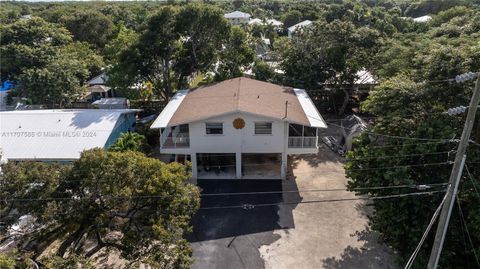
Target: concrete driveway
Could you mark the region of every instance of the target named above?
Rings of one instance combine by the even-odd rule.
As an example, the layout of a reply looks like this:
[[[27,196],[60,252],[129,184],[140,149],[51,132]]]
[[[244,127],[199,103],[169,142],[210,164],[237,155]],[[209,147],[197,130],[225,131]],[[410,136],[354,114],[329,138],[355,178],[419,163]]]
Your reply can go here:
[[[363,201],[350,201],[319,203],[297,203],[306,201],[355,197],[352,193],[345,191],[332,191],[328,192],[289,192],[281,194],[257,194],[203,197],[201,207],[205,208],[251,204],[264,204],[252,209],[233,208],[207,209],[200,210],[193,220],[194,231],[189,239],[192,243],[195,261],[192,268],[307,268],[348,269],[363,268],[397,268],[393,263],[394,258],[390,250],[377,242],[376,235],[368,230],[366,214],[367,208]],[[287,191],[344,188],[346,181],[341,160],[327,149],[322,149],[318,155],[307,155],[291,159],[290,179],[285,181],[277,180],[200,180],[199,185],[205,193],[246,192]]]

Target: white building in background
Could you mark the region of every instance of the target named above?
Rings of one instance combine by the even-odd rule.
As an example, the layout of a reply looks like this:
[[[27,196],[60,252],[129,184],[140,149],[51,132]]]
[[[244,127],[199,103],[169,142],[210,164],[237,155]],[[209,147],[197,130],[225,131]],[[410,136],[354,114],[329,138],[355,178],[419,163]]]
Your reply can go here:
[[[429,21],[433,18],[431,16],[427,15],[424,16],[413,18],[413,21],[421,23],[424,23]]]
[[[251,25],[270,25],[274,26],[277,30],[282,28],[283,27],[283,23],[280,21],[273,19],[268,19],[264,20],[257,18],[253,19],[251,19],[248,23]]]
[[[288,38],[292,38],[296,31],[301,30],[303,28],[309,27],[313,22],[309,20],[305,20],[288,28]]]
[[[248,23],[250,20],[251,15],[250,14],[239,11],[235,11],[233,12],[224,14],[224,18],[225,18],[233,25],[239,25],[243,23]]]
[[[0,150],[2,154],[2,161],[26,161],[30,160],[39,161],[72,161],[79,158],[82,151],[94,148],[107,148],[117,140],[121,133],[135,130],[136,124],[136,114],[140,110],[128,109],[110,110],[94,109],[65,110],[24,110],[0,112]]]
[[[210,178],[285,178],[287,173],[287,155],[292,154],[318,153],[318,128],[327,128],[326,124],[310,99],[304,90],[286,87],[242,77],[195,89],[179,91],[171,100],[155,121],[151,127],[161,129],[160,140],[160,153],[171,155],[177,161],[191,160],[194,179]]]

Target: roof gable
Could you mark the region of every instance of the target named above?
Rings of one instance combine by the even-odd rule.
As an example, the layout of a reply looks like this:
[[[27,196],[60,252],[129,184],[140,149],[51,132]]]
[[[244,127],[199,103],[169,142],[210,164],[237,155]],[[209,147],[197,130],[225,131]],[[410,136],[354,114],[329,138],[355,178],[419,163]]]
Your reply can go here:
[[[246,13],[239,11],[235,11],[233,12],[224,14],[224,17],[227,18],[245,18],[247,19],[251,17],[252,16],[248,13]]]
[[[197,88],[190,91],[185,95],[182,91],[182,98],[175,96],[171,102],[167,105],[168,113],[163,111],[152,126],[152,128],[160,128],[193,122],[236,112],[242,112],[295,123],[310,126],[323,127],[323,125],[317,125],[318,121],[312,121],[306,113],[305,110],[307,103],[309,113],[314,114],[309,116],[319,119],[323,124],[323,120],[312,104],[301,100],[305,99],[310,100],[304,91],[299,92],[295,89],[243,77],[239,77],[214,84]],[[172,108],[175,103],[175,109]]]

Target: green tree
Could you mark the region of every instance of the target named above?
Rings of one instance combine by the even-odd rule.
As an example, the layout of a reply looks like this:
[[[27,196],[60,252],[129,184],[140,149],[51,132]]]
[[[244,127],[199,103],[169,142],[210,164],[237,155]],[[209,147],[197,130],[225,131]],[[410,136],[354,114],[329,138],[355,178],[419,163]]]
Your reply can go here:
[[[86,42],[92,45],[98,49],[102,49],[111,37],[113,35],[114,27],[113,23],[108,17],[101,13],[96,11],[88,10],[90,11],[83,11],[68,15],[62,18],[62,22],[66,27],[73,35],[74,39],[82,42]]]
[[[19,95],[28,98],[35,104],[45,104],[54,106],[59,104],[60,107],[69,102],[82,97],[86,94],[86,89],[82,88],[82,80],[79,78],[85,78],[89,76],[88,69],[83,67],[81,62],[66,55],[57,55],[57,57],[41,68],[32,68],[24,70],[17,78],[19,82],[16,91]]]
[[[111,71],[112,83],[121,87],[127,87],[151,81],[158,96],[164,99],[170,98],[176,88],[187,86],[187,78],[196,72],[202,72],[212,69],[218,58],[219,53],[228,33],[229,27],[228,22],[224,19],[221,10],[208,6],[193,4],[178,9],[167,7],[161,9],[158,13],[151,17],[137,42],[121,54],[119,62]]]
[[[19,21],[12,24],[1,26],[0,31],[2,37],[0,51],[2,59],[1,69],[2,73],[2,79],[9,79],[15,81],[18,86],[13,93],[18,96],[27,98],[36,104],[45,104],[57,106],[61,106],[79,97],[83,97],[84,91],[83,84],[93,74],[97,73],[103,65],[103,61],[86,43],[74,42],[67,30],[59,26],[35,17],[29,20]]]
[[[288,28],[289,27],[294,25],[302,21],[303,16],[301,12],[297,10],[293,10],[289,11],[283,15],[283,20],[284,26]]]
[[[275,74],[275,73],[272,67],[271,67],[265,62],[261,61],[257,61],[254,66],[253,68],[253,72],[255,75],[255,79],[265,81],[270,81],[274,78]]]
[[[145,29],[136,42],[120,54],[118,64],[114,65],[109,72],[109,83],[117,87],[123,88],[126,90],[134,85],[146,82],[151,82],[154,86],[157,95],[164,99],[168,99],[173,93],[173,78],[172,80],[173,63],[175,55],[181,45],[179,41],[180,36],[175,30],[175,19],[177,11],[170,7],[165,7],[151,17],[147,24]]]
[[[134,132],[125,132],[127,133],[122,133],[118,139],[109,148],[109,150],[114,151],[120,152],[131,151],[141,151],[142,148],[145,142],[145,136],[139,134]]]
[[[123,24],[118,26],[117,32],[117,36],[109,41],[106,45],[104,49],[105,60],[110,64],[113,65],[117,63],[121,54],[136,42],[138,36],[137,32],[124,26]]]
[[[83,152],[80,159],[74,162],[72,166],[42,163],[9,163],[2,166],[0,194],[9,199],[3,199],[1,219],[3,229],[16,222],[21,215],[32,215],[32,228],[17,240],[20,254],[29,252],[33,252],[32,260],[42,259],[40,255],[55,242],[55,253],[59,258],[45,261],[67,266],[76,261],[85,261],[96,262],[91,258],[101,250],[110,253],[116,251],[133,266],[141,262],[159,268],[188,268],[191,262],[191,250],[183,235],[190,230],[189,222],[199,205],[199,192],[196,186],[187,183],[191,175],[186,167],[177,163],[166,164],[137,152],[112,152],[99,149],[94,149]],[[16,199],[26,199],[20,204]],[[43,199],[41,204],[36,199]]]
[[[336,20],[330,23],[319,22],[310,27],[306,28],[299,32],[291,39],[289,49],[283,51],[283,56],[282,67],[285,72],[286,80],[288,84],[298,87],[302,87],[308,90],[318,90],[323,83],[329,83],[330,87],[344,93],[344,101],[342,106],[339,110],[339,114],[343,114],[345,108],[350,98],[354,82],[357,77],[357,72],[365,68],[368,69],[374,62],[372,57],[380,47],[380,32],[366,27],[355,27],[353,23]]]
[[[13,80],[25,69],[45,65],[55,54],[56,48],[72,42],[71,34],[66,29],[55,24],[49,23],[39,18],[35,17],[29,20],[23,20],[17,21],[11,24],[4,24],[0,25],[0,34],[2,38],[0,40],[0,54],[2,63],[0,66],[2,80],[9,79]]]
[[[187,6],[180,10],[176,20],[176,30],[182,37],[180,40],[182,44],[179,51],[174,69],[175,70],[177,87],[184,87],[188,86],[187,77],[196,72],[206,72],[212,69],[217,61],[223,45],[228,41],[230,29],[230,25],[223,17],[223,12],[219,9],[209,6],[205,6],[193,4]]]
[[[370,130],[377,133],[414,138],[434,139],[430,141],[392,138],[366,134],[360,136],[354,146],[355,150],[349,153],[346,167],[347,175],[350,179],[348,187],[352,189],[377,186],[429,184],[447,182],[451,169],[447,162],[452,159],[450,153],[456,149],[458,143],[435,141],[461,136],[464,120],[462,116],[450,116],[442,112],[450,107],[468,103],[472,88],[472,84],[424,83],[425,79],[431,80],[449,77],[470,70],[478,70],[477,53],[474,49],[466,47],[457,50],[445,45],[440,47],[430,39],[429,44],[423,49],[416,49],[411,60],[418,68],[385,80],[372,91],[362,106],[363,111],[379,116]],[[440,263],[441,268],[468,268],[476,265],[475,256],[480,254],[478,246],[480,239],[478,204],[480,198],[476,191],[480,170],[472,164],[480,161],[480,148],[473,145],[468,148],[467,165],[470,171],[464,173],[458,195],[465,220],[464,224],[457,206],[453,211]],[[384,241],[398,252],[402,263],[408,259],[418,243],[435,209],[439,205],[443,194],[418,198],[403,198],[397,202],[376,200],[372,203],[375,213],[369,216],[372,229],[378,231]],[[417,258],[415,264],[416,268],[425,268],[433,240],[432,231]],[[410,191],[403,189],[366,190],[357,193],[377,196],[406,193]],[[475,141],[480,138],[479,120],[477,120],[471,137]],[[472,239],[473,249],[469,246],[468,241],[464,242],[466,225]],[[393,169],[377,169],[380,167],[396,167]]]
[[[235,26],[236,27],[232,27],[230,35],[227,42],[225,44],[225,48],[220,54],[220,60],[217,73],[217,79],[222,80],[237,77],[242,75],[243,71],[247,68],[254,62],[255,58],[255,53],[249,41],[248,34],[239,27]]]

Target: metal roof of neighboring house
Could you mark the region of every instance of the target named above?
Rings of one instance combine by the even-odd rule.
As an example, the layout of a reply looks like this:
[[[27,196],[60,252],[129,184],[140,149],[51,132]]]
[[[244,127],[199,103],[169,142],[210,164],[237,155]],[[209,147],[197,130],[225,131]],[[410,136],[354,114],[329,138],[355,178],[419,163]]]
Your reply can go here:
[[[284,23],[275,19],[268,19],[267,22],[268,24],[272,24],[274,26],[282,26],[283,24]]]
[[[284,120],[293,123],[322,128],[326,128],[326,125],[321,116],[304,90],[287,87],[243,77],[239,77],[214,84],[197,88],[189,91],[185,90],[179,92],[175,95],[152,125],[151,128],[161,128],[194,122],[232,113],[239,112],[248,113],[278,120]]]
[[[92,85],[94,86],[89,86],[88,89],[90,92],[91,93],[102,93],[107,92],[112,88],[102,85]]]
[[[254,19],[252,19],[247,23],[252,24],[263,25],[264,23],[262,19],[256,18]]]
[[[102,73],[87,81],[87,85],[91,86],[94,85],[103,85],[107,83],[108,77],[104,71],[103,73]]]
[[[413,17],[413,21],[418,22],[427,22],[432,19],[432,17],[428,15],[423,16],[414,18]]]
[[[224,17],[227,18],[245,18],[247,19],[251,17],[251,15],[250,14],[239,11],[235,11],[233,12],[224,14]]]
[[[83,150],[98,147],[103,148],[116,125],[120,122],[121,116],[125,114],[138,112],[140,110],[128,109],[111,110],[93,109],[80,109],[76,110],[31,110],[0,112],[0,148],[2,152],[2,159],[13,160],[71,160],[79,158],[80,154]]]
[[[262,19],[256,18],[253,19],[252,19],[247,23],[251,24],[264,25],[268,25],[270,24],[274,26],[282,26],[283,24],[282,22],[274,19],[267,19],[265,23]]]
[[[102,98],[92,103],[93,104],[103,104],[107,105],[114,104],[125,104],[129,101],[125,98],[121,97],[114,97],[112,98]]]
[[[313,21],[308,20],[306,20],[289,27],[288,30],[290,32],[294,32],[298,29],[296,28],[303,27],[307,26],[313,23],[311,22]]]

